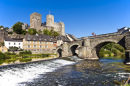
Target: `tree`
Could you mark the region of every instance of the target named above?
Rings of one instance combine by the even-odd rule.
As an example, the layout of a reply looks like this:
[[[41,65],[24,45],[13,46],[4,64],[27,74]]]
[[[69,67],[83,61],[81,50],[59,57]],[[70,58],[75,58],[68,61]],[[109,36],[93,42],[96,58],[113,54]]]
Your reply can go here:
[[[49,30],[48,29],[44,29],[43,32],[44,35],[50,35],[51,34]]]
[[[60,35],[58,32],[54,31],[53,36],[56,37]]]
[[[43,34],[48,35],[55,37],[60,35],[60,34],[52,29],[51,30],[45,29],[43,30]]]
[[[1,25],[0,28],[4,28],[5,27]]]
[[[28,32],[26,30],[22,30],[22,34],[24,35]]]
[[[30,28],[29,30],[28,28],[28,33],[31,35],[35,35],[37,33],[36,29]]]
[[[14,24],[13,27],[12,27],[14,32],[18,34],[21,34],[22,32],[22,27],[23,23],[22,22],[18,22]]]
[[[9,51],[13,51],[13,52],[18,50],[20,48],[16,47],[12,47],[14,46],[10,47],[9,46]]]

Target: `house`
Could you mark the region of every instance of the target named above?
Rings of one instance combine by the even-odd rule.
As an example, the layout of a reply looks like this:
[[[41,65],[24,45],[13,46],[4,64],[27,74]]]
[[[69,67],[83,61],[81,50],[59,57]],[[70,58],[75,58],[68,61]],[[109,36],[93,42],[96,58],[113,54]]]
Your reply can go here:
[[[9,47],[18,47],[19,49],[23,49],[23,39],[18,39],[9,37],[5,37],[4,40],[5,45],[9,50]]]
[[[26,34],[24,39],[23,40],[23,46],[24,50],[28,50],[29,51],[30,50],[33,54],[48,53],[53,53],[54,46],[53,43],[53,39],[54,41],[53,37],[52,37],[48,35],[38,34],[34,35]]]
[[[8,50],[6,46],[0,46],[0,51],[4,53],[4,52],[8,52]]]

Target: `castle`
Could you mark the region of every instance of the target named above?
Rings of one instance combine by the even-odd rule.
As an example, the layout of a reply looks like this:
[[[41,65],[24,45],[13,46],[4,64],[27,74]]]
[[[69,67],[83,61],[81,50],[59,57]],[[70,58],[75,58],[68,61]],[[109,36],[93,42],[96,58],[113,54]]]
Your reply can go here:
[[[46,29],[51,30],[52,29],[57,32],[61,35],[65,36],[65,24],[64,23],[60,21],[59,23],[54,22],[54,16],[49,14],[49,15],[46,16],[46,22],[42,23],[42,21],[41,14],[35,12],[31,14],[30,17],[30,28],[33,28],[37,30],[38,31],[43,31],[43,29]]]

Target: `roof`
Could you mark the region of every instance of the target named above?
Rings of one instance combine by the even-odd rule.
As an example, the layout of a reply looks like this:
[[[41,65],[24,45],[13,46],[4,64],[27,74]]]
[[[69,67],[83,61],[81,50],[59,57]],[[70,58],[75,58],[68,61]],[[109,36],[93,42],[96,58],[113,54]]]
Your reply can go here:
[[[70,42],[70,40],[65,36],[61,35],[57,37],[57,40],[62,40],[64,42]]]
[[[19,42],[23,42],[23,38],[18,39],[9,37],[5,37],[4,40],[6,41],[10,41]]]
[[[68,34],[70,38],[71,37],[74,41],[77,41],[78,40],[74,35],[70,34]]]
[[[39,34],[33,35],[32,35],[26,34],[28,35],[24,35],[26,36],[24,37],[26,41],[40,41],[53,42],[54,38],[48,35]]]

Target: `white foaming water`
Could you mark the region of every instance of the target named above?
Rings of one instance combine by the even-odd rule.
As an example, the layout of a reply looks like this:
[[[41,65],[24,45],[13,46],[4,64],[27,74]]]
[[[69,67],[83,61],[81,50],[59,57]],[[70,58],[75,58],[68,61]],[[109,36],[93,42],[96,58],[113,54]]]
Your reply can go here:
[[[33,79],[38,77],[40,73],[41,74],[44,74],[48,72],[52,72],[57,69],[63,66],[73,64],[76,62],[73,62],[61,59],[55,59],[57,60],[48,61],[44,61],[40,63],[32,63],[24,65],[25,66],[21,65],[20,67],[9,67],[6,69],[2,68],[4,69],[0,69],[1,70],[0,73],[0,86],[18,86],[21,85],[17,83],[25,82],[29,82],[33,80]]]

